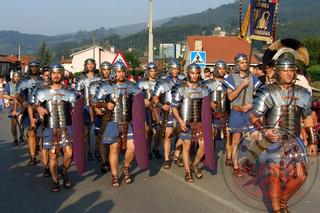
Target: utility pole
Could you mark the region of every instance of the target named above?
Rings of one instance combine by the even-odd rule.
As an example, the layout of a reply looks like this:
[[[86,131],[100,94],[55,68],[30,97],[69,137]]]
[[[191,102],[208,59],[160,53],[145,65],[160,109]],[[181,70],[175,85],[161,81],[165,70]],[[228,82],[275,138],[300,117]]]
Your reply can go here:
[[[152,0],[149,0],[149,19],[148,23],[149,33],[149,37],[148,54],[148,62],[153,62],[153,53],[154,55],[153,50],[153,30],[152,13]]]
[[[95,54],[96,40],[96,31],[94,31],[93,36],[93,58],[95,61]]]

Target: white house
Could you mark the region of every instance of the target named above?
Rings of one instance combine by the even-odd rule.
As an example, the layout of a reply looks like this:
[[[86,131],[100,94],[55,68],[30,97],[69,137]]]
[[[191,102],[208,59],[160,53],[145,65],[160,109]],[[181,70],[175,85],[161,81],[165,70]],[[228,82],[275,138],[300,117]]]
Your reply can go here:
[[[117,54],[113,52],[102,48],[102,47],[97,46],[93,46],[86,49],[76,52],[71,55],[72,63],[72,70],[71,70],[73,73],[83,71],[84,67],[84,61],[89,58],[94,58],[96,62],[97,66],[98,69],[99,67],[99,66],[102,62],[107,61],[111,63],[112,63],[116,55]]]

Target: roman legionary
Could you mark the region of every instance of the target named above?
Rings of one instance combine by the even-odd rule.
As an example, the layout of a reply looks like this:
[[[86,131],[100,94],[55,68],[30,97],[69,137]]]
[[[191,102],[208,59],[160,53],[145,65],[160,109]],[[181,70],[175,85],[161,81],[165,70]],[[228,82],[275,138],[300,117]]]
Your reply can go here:
[[[262,134],[263,138],[257,142],[257,146],[260,152],[253,152],[259,156],[260,164],[263,168],[259,168],[259,171],[265,171],[260,176],[267,180],[263,188],[267,190],[266,194],[269,195],[273,212],[288,212],[288,208],[287,204],[288,200],[301,186],[305,181],[307,174],[307,167],[306,162],[307,158],[305,145],[300,137],[301,129],[301,118],[303,122],[307,137],[312,158],[317,156],[317,145],[318,141],[313,128],[313,120],[311,116],[311,104],[312,98],[309,92],[304,88],[295,84],[295,80],[297,67],[295,59],[289,54],[283,54],[275,61],[275,72],[276,82],[263,87],[257,92],[250,115],[251,120],[254,125]]]
[[[228,77],[224,79],[224,84],[227,88],[227,94],[230,101],[230,105],[231,109],[230,113],[229,122],[230,133],[232,133],[232,150],[233,172],[234,176],[239,177],[243,176],[241,172],[238,160],[238,152],[241,136],[243,133],[250,132],[254,132],[254,128],[250,121],[248,113],[252,106],[253,95],[256,90],[260,85],[260,81],[252,74],[248,72],[248,66],[247,56],[241,53],[235,56],[235,66],[233,71]],[[258,134],[251,134],[251,137],[257,137]]]
[[[139,89],[143,92],[145,96],[146,118],[146,127],[147,141],[149,145],[149,159],[153,158],[152,157],[151,150],[157,159],[161,159],[161,155],[159,151],[159,145],[160,139],[157,137],[154,138],[155,142],[153,148],[151,148],[152,146],[152,136],[153,132],[152,130],[156,120],[158,118],[157,111],[158,110],[153,110],[152,98],[153,92],[155,87],[158,74],[158,69],[156,64],[152,62],[151,62],[147,64],[147,71],[146,69],[147,74],[146,78],[139,81],[138,81],[137,85]]]
[[[219,60],[215,64],[213,71],[213,79],[206,80],[204,83],[208,88],[211,99],[213,111],[213,115],[214,137],[217,138],[220,134],[220,139],[224,139],[226,133],[226,150],[227,158],[225,162],[226,166],[232,166],[232,162],[231,157],[232,150],[230,136],[229,132],[227,129],[227,120],[229,112],[230,104],[227,98],[227,91],[223,83],[224,78],[227,76],[227,65],[224,61]]]
[[[85,60],[84,65],[84,70],[81,74],[77,79],[75,88],[78,93],[81,93],[84,98],[84,103],[85,103],[84,107],[85,129],[85,140],[87,144],[87,158],[89,161],[93,160],[92,152],[91,149],[91,145],[90,132],[93,121],[93,111],[90,105],[89,88],[90,84],[96,81],[100,81],[102,79],[101,78],[96,68],[96,63],[94,59],[89,58]]]
[[[212,137],[211,112],[210,108],[209,93],[208,88],[201,84],[200,85],[201,69],[197,64],[194,63],[187,66],[187,81],[177,86],[175,86],[172,92],[172,107],[173,114],[178,122],[180,131],[179,138],[183,145],[183,158],[185,170],[185,180],[188,182],[194,182],[191,172],[192,171],[198,179],[203,177],[202,173],[199,167],[199,164],[205,153],[204,131],[210,131],[209,139],[212,140],[208,143],[213,147]],[[194,161],[190,164],[190,148],[194,142],[198,142],[198,148]],[[208,115],[205,117],[209,119],[210,123],[206,123],[203,127],[205,114],[203,108],[205,105],[205,97],[207,97],[207,103],[209,111],[205,111]],[[207,160],[213,157],[206,155]],[[212,151],[210,155],[213,155]]]
[[[20,80],[20,76],[19,72],[14,72],[11,80],[6,86],[5,88],[3,97],[8,100],[9,106],[9,114],[8,116],[11,120],[11,130],[14,140],[12,144],[16,146],[24,141],[24,131],[22,126],[19,120],[19,115],[21,111],[21,106],[17,107],[16,112],[17,114],[12,114],[14,107],[16,96],[16,87],[18,83]],[[18,141],[17,127],[18,127],[20,134],[19,140]]]
[[[107,153],[109,153],[107,148],[105,144],[102,143],[103,135],[104,134],[100,132],[101,123],[104,116],[106,116],[104,111],[101,109],[93,107],[94,115],[94,132],[96,136],[95,156],[98,160],[100,163],[100,168],[102,173],[106,173],[109,168],[109,161],[107,158]],[[110,79],[110,77],[112,69],[112,64],[106,61],[100,64],[100,69],[101,81],[95,81],[90,84],[89,88],[90,104],[92,104],[92,100],[96,93],[98,88],[99,87],[104,84],[110,84],[112,83]]]
[[[129,172],[129,168],[135,156],[139,166],[143,169],[147,169],[148,163],[147,147],[144,128],[145,126],[145,117],[144,99],[143,95],[135,84],[127,80],[126,79],[126,67],[124,63],[118,61],[113,65],[114,76],[114,80],[113,84],[104,84],[98,88],[96,95],[93,100],[93,106],[99,108],[103,108],[109,111],[109,118],[103,120],[100,131],[103,132],[103,143],[109,146],[110,150],[109,157],[112,175],[111,184],[114,188],[120,186],[118,175],[118,165],[119,151],[125,151],[124,165],[121,170],[125,183],[129,184],[132,182],[132,178]]]
[[[36,91],[34,105],[36,106],[44,127],[43,136],[43,148],[48,150],[50,158],[49,164],[53,182],[51,190],[53,192],[59,192],[60,190],[58,171],[58,158],[61,151],[63,152],[63,166],[61,176],[65,188],[69,189],[71,186],[70,178],[68,176],[67,172],[71,164],[73,151],[72,146],[73,141],[72,134],[72,109],[75,104],[77,97],[76,92],[72,89],[68,88],[61,84],[63,80],[64,70],[63,66],[59,64],[55,64],[50,67],[52,85],[40,89]]]
[[[163,168],[168,170],[171,166],[171,162],[172,160],[179,165],[177,166],[183,167],[183,161],[179,156],[181,151],[182,145],[181,141],[176,142],[176,149],[173,155],[170,157],[171,143],[171,136],[173,133],[173,127],[176,126],[176,121],[173,116],[171,107],[172,97],[171,91],[174,86],[182,83],[182,80],[179,79],[179,77],[181,66],[177,61],[171,60],[169,63],[169,76],[164,79],[158,79],[153,93],[153,97],[154,109],[161,107],[161,122],[159,119],[158,124],[157,136],[161,141],[164,136],[164,161]]]
[[[43,80],[40,76],[40,68],[39,70],[40,63],[36,61],[33,61],[28,64],[28,76],[24,79],[17,85],[17,90],[16,99],[22,106],[23,117],[22,118],[22,122],[25,128],[28,128],[28,141],[30,160],[28,163],[28,165],[32,166],[37,164],[38,162],[36,158],[37,140],[38,140],[36,134],[37,122],[36,114],[32,106],[34,99],[33,95],[37,89],[41,88],[43,84]],[[16,115],[17,107],[18,103],[16,103],[12,113]]]

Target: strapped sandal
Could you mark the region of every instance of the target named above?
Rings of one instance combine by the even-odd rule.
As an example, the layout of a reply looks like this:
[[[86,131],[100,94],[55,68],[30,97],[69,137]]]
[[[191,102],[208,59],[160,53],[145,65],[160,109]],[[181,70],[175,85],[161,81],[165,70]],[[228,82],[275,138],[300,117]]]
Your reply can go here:
[[[198,165],[200,164],[198,163],[193,162],[191,165],[191,169],[195,175],[196,177],[196,178],[200,179],[204,177],[203,176],[200,169]]]
[[[96,159],[99,161],[103,161],[102,160],[99,150],[95,150],[94,154]]]
[[[183,159],[178,156],[174,154],[171,156],[171,158],[175,164],[179,167],[184,167]]]
[[[19,142],[16,138],[13,142],[13,146],[18,146],[19,144]]]
[[[120,183],[119,183],[117,175],[112,175],[111,184],[112,187],[119,187],[120,185]]]
[[[233,174],[234,176],[240,178],[244,176],[242,174],[240,168],[235,169],[234,167],[233,169]]]
[[[186,172],[185,177],[185,181],[189,183],[193,183],[194,181],[193,176],[192,178],[191,172]]]
[[[159,150],[157,150],[153,149],[152,152],[154,154],[156,158],[157,159],[161,159],[162,157]]]
[[[233,167],[233,163],[232,159],[226,159],[225,164],[226,167]]]
[[[62,177],[64,187],[67,189],[71,188],[71,183],[70,179],[67,174],[67,172],[62,172],[61,175],[61,179]]]
[[[170,169],[171,167],[171,160],[166,160],[165,162],[164,160],[163,168],[166,169]]]
[[[102,164],[100,168],[100,169],[103,174],[107,173],[107,172],[109,168],[108,167],[107,162],[106,162]]]
[[[124,177],[125,182],[128,184],[132,183],[132,180],[129,173],[129,167],[122,167],[121,170]]]
[[[43,173],[43,177],[50,177],[51,175],[50,169],[49,168],[45,168]]]
[[[60,191],[60,187],[59,180],[53,180],[51,190],[51,192],[56,193]]]
[[[37,158],[33,156],[33,158],[32,156],[29,162],[28,161],[28,166],[34,166],[39,162],[35,159]]]
[[[289,201],[285,200],[281,200],[280,207],[280,209],[281,213],[289,213],[289,211],[287,203]]]

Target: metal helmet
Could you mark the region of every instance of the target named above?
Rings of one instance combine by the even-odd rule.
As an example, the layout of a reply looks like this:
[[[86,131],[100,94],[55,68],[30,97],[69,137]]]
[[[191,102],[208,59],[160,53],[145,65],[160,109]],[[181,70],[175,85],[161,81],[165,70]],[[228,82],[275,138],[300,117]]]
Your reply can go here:
[[[122,70],[126,72],[126,66],[123,62],[119,61],[117,61],[117,62],[113,64],[113,68],[112,70],[109,78],[113,80],[117,79],[116,78],[116,71],[118,70]]]
[[[197,64],[196,63],[192,63],[188,65],[186,70],[187,76],[187,81],[190,81],[190,77],[189,73],[193,71],[201,71],[201,67]],[[201,76],[202,75],[199,75],[199,80]]]
[[[279,73],[280,70],[294,70],[295,72],[294,81],[296,78],[296,71],[298,67],[297,66],[295,59],[288,57],[279,57],[275,62],[275,76],[277,83],[282,84]]]
[[[153,62],[151,62],[147,64],[146,68],[149,72],[150,69],[153,69],[158,70],[158,69],[157,65]]]
[[[220,60],[216,62],[213,70],[213,76],[219,78],[224,76],[220,76],[219,71],[218,73],[218,68],[222,68],[227,69],[227,65],[224,61]]]
[[[170,72],[172,68],[179,68],[180,70],[181,66],[181,65],[178,61],[174,60],[170,60],[168,64]]]
[[[110,63],[106,61],[100,64],[100,69],[110,69],[110,71],[113,67],[114,66]]]
[[[118,60],[115,64],[114,62],[113,69],[114,70],[122,70],[126,71],[126,66],[123,62],[119,61]]]
[[[90,58],[89,58],[85,60],[84,63],[84,71],[87,72],[87,70],[86,65],[89,64],[94,64],[95,65],[94,68],[94,72],[96,72],[96,61],[94,59]]]
[[[31,66],[36,66],[38,69],[38,74],[40,74],[40,63],[41,62],[37,61],[33,60],[35,61],[30,61],[28,64],[28,68],[27,72],[29,76],[31,73]]]
[[[234,61],[236,65],[237,64],[242,60],[247,60],[248,58],[246,57],[248,56],[242,53],[240,53],[238,54],[234,57]]]
[[[94,59],[90,58],[89,58],[84,61],[84,65],[91,64],[96,64],[96,61]]]
[[[168,77],[167,73],[161,72],[158,76],[158,78],[162,79],[166,79]]]
[[[40,62],[38,61],[30,61],[28,64],[29,68],[31,66],[35,66],[40,67]]]
[[[65,70],[63,66],[64,65],[62,65],[58,63],[56,64],[52,64],[50,67],[50,73],[57,71],[62,73],[63,75]]]

